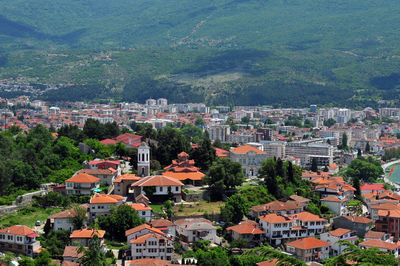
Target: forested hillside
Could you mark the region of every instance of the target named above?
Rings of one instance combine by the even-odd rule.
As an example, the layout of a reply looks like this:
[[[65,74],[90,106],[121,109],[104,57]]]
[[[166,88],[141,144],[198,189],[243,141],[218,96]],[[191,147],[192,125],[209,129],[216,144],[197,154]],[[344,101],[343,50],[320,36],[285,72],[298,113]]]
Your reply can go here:
[[[145,98],[163,96],[174,102],[205,101],[211,104],[280,104],[284,106],[305,106],[311,103],[355,106],[376,105],[379,100],[386,100],[390,106],[400,101],[398,96],[400,55],[398,38],[400,3],[395,0],[374,1],[344,0],[252,0],[144,1],[116,0],[60,1],[44,0],[29,1],[19,0],[1,0],[0,5],[0,78],[23,76],[30,82],[55,84],[64,83],[89,83],[88,89],[95,92],[84,95],[83,99],[112,97],[125,100],[142,102]],[[45,94],[43,98],[55,100],[71,97],[82,99],[81,89],[67,88],[62,91]]]

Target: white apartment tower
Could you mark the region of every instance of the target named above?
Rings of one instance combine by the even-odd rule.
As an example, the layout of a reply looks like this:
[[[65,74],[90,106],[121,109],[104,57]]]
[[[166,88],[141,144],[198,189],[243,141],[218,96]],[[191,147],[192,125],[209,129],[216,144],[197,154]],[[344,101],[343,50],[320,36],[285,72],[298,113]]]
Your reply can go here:
[[[150,175],[150,147],[144,142],[142,142],[138,149],[138,157],[137,172],[139,177],[146,177]]]

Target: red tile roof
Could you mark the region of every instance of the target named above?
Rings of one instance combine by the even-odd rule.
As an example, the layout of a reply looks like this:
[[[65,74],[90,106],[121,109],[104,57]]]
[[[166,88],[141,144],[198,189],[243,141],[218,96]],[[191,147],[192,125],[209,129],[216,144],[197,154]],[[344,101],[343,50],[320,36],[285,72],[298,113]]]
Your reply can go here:
[[[143,211],[150,210],[151,212],[152,208],[148,206],[147,206],[142,203],[127,203],[125,204],[131,207],[137,211]]]
[[[287,243],[287,246],[291,246],[295,248],[304,250],[307,249],[313,249],[328,246],[332,245],[331,244],[315,238],[313,237],[308,237],[306,238],[301,239],[291,242]]]
[[[355,223],[361,223],[368,224],[374,222],[370,219],[362,216],[341,216]]]
[[[383,186],[383,184],[364,184],[366,185],[362,185],[360,189],[362,191],[375,190],[373,191],[381,190],[385,190]]]
[[[149,222],[149,223],[151,226],[156,228],[163,227],[175,226],[175,224],[168,220],[164,219],[160,218],[162,219],[151,220],[153,221]]]
[[[141,178],[137,176],[134,174],[124,174],[115,179],[113,183],[120,183],[124,181],[137,181],[141,179]]]
[[[179,172],[181,173],[170,171],[167,171],[162,173],[162,175],[169,177],[174,178],[180,181],[188,180],[198,181],[202,180],[205,176],[206,175],[202,173],[197,171],[198,172]]]
[[[79,258],[83,256],[83,252],[79,253],[78,250],[79,250],[79,246],[66,246],[64,250],[63,257],[68,257]]]
[[[338,228],[338,229],[330,231],[328,232],[333,236],[339,237],[344,235],[352,231],[348,229]]]
[[[130,244],[143,244],[145,243],[147,239],[151,238],[164,239],[166,241],[169,239],[160,234],[156,233],[149,233],[144,235],[143,235],[136,238],[130,240]]]
[[[398,246],[399,245],[387,242],[380,240],[376,240],[372,239],[374,240],[367,240],[359,244],[359,246],[368,247],[373,247],[380,248],[388,250],[393,250],[397,248]]]
[[[97,193],[91,198],[90,203],[93,204],[116,204],[122,202],[124,198],[123,197],[118,195],[114,195],[100,194]]]
[[[78,173],[78,174],[72,177],[65,181],[66,182],[83,183],[94,183],[100,181],[100,179],[91,175],[83,173]]]
[[[149,258],[143,258],[145,259],[140,259],[132,260],[130,263],[130,265],[139,266],[169,266],[171,265],[169,261],[162,260]]]
[[[271,214],[259,216],[259,219],[269,223],[290,223],[291,221],[291,220],[283,216],[273,213]]]
[[[158,229],[150,226],[151,225],[145,224],[143,224],[136,227],[130,229],[125,232],[125,236],[128,236],[141,231],[147,229],[162,235],[164,235],[164,233]]]
[[[151,186],[183,186],[185,185],[181,182],[171,177],[169,177],[161,175],[156,175],[158,176],[149,176],[141,179],[133,184],[131,185],[134,187],[138,186],[142,187]]]
[[[105,231],[104,230],[86,229],[81,229],[79,230],[75,230],[71,233],[70,238],[91,238],[96,234],[99,238],[103,238],[105,233]]]
[[[33,230],[23,225],[16,225],[2,229],[0,229],[0,233],[7,234],[17,235],[22,236],[27,236],[32,234],[36,234]]]
[[[264,154],[264,152],[258,149],[253,146],[249,145],[243,145],[236,148],[231,148],[233,149],[229,150],[237,154],[246,154],[251,151],[260,154]]]
[[[293,219],[298,219],[302,221],[325,221],[327,220],[319,216],[306,211],[304,212],[303,212],[291,215],[290,218]]]
[[[225,230],[229,231],[233,231],[241,235],[245,235],[243,234],[250,235],[265,234],[265,232],[258,228],[257,225],[250,222],[243,222],[239,224],[234,226],[229,227]]]

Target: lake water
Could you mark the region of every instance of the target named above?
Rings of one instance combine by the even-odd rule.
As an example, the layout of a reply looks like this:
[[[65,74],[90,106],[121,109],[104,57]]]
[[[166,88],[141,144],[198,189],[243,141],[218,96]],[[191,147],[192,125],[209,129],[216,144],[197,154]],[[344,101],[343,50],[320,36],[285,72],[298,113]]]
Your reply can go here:
[[[389,167],[388,166],[389,172],[387,172],[385,173],[389,180],[395,183],[400,184],[400,164],[396,164]],[[391,168],[393,168],[393,172],[392,173],[390,177],[389,175]]]

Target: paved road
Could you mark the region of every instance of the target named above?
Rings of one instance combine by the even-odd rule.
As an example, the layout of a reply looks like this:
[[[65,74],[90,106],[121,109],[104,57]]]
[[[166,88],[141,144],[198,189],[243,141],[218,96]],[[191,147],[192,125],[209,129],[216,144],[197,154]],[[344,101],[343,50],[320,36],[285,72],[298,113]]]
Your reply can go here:
[[[382,167],[384,171],[389,167],[395,164],[400,164],[400,160],[395,160],[397,161],[393,161],[382,165]],[[400,185],[396,183],[390,181],[386,176],[386,172],[385,172],[384,177],[384,181],[389,184],[393,185],[396,189],[400,189]]]

